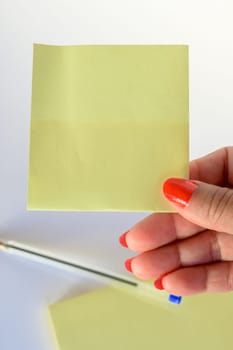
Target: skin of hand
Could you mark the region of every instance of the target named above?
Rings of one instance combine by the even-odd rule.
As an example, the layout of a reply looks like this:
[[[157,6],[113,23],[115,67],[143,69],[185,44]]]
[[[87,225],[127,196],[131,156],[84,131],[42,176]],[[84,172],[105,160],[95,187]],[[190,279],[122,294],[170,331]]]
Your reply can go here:
[[[142,220],[121,236],[119,240],[122,245],[134,251],[136,255],[125,262],[126,268],[140,279],[155,280],[155,288],[164,289],[170,293],[183,296],[206,292],[211,293],[224,292],[233,290],[233,189],[233,147],[225,147],[197,160],[193,160],[190,164],[190,180],[171,178],[166,180],[163,186],[163,192],[165,196],[176,210],[176,213],[155,213]]]

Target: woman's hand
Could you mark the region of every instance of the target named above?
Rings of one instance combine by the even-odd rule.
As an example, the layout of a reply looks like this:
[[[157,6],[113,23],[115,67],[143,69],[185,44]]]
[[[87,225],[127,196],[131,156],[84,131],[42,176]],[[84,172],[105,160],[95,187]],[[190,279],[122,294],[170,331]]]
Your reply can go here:
[[[141,279],[154,279],[156,288],[166,290],[170,293],[178,295],[190,295],[205,292],[223,292],[233,290],[233,189],[233,146],[219,150],[199,159],[190,162],[190,180],[176,179],[169,179],[164,183],[163,192],[166,197],[176,209],[177,213],[163,213],[153,214],[141,221],[120,237],[121,244],[139,254],[125,262],[126,268]]]

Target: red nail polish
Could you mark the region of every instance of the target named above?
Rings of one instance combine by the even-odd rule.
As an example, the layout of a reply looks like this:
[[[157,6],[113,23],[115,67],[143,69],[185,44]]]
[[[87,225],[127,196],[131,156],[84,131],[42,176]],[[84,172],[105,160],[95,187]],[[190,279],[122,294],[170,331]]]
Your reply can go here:
[[[170,201],[178,205],[183,208],[187,206],[193,193],[199,185],[194,182],[189,180],[188,180],[177,178],[168,178],[163,185],[163,191],[166,198]]]
[[[132,272],[132,267],[131,266],[133,258],[129,258],[131,259],[127,259],[125,262],[125,268],[130,272]]]
[[[119,242],[121,245],[122,246],[126,248],[128,248],[128,246],[126,240],[126,234],[130,231],[126,231],[126,232],[122,234],[119,238]]]
[[[162,278],[157,279],[154,283],[154,285],[157,289],[162,290],[164,289],[162,282]]]

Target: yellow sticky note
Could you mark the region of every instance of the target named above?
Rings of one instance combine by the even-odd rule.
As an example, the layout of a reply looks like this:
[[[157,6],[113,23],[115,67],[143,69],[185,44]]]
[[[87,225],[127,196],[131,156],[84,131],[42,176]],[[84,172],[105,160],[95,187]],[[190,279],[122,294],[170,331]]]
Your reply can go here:
[[[168,177],[186,177],[188,173],[188,47],[184,45],[106,45],[58,46],[34,45],[34,52],[31,123],[28,209],[65,210],[108,210],[131,211],[172,211],[162,194],[162,183]]]
[[[74,350],[81,349],[90,350],[94,349],[99,350],[140,350],[144,349],[185,350],[211,350],[232,350],[233,338],[232,328],[233,316],[233,293],[222,295],[202,295],[184,298],[183,303],[179,305],[156,301],[152,302],[151,298],[140,296],[135,293],[130,293],[109,288],[104,288],[54,305],[50,309],[56,335],[61,350]]]

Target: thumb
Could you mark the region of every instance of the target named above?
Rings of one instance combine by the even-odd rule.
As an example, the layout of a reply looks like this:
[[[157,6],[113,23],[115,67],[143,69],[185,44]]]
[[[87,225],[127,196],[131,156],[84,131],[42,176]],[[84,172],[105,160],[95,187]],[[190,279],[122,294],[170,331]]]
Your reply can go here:
[[[197,181],[174,178],[170,178],[163,184],[163,191],[165,196],[173,205],[182,216],[192,222],[200,226],[217,231],[222,231],[228,233],[233,234],[233,191],[230,189],[209,184]]]

